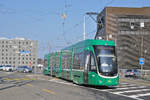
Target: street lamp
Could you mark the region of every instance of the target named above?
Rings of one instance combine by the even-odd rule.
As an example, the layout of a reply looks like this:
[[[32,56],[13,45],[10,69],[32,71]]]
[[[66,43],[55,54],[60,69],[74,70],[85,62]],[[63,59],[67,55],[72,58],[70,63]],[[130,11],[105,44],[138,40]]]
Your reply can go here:
[[[140,23],[141,33],[141,59],[142,57],[144,61],[143,52],[143,33],[142,28],[144,28],[144,22],[142,22]],[[144,63],[142,64],[141,65],[141,78],[143,75],[143,67]]]
[[[86,19],[86,15],[89,15],[97,24],[97,21],[91,16],[94,15],[98,15],[98,13],[96,12],[88,12],[84,14],[83,21],[83,40],[87,39],[86,38],[86,25],[85,27]]]
[[[86,37],[85,36],[85,18],[86,16],[84,14],[83,25],[83,39],[84,41]]]

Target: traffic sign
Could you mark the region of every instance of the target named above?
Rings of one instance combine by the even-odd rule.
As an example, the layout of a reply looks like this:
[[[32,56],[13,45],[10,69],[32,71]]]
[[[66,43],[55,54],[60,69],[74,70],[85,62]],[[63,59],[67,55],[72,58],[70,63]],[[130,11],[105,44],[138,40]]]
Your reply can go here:
[[[140,62],[139,63],[140,65],[144,65],[144,58],[140,58]]]
[[[22,50],[21,52],[20,50],[20,54],[27,54],[32,53],[30,51],[26,51]]]

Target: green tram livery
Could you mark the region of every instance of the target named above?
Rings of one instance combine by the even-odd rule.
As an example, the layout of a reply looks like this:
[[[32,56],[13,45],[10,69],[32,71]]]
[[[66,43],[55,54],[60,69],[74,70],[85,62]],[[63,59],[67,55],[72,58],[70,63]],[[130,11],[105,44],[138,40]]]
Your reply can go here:
[[[115,51],[115,44],[113,41],[99,40],[85,40],[80,42],[61,50],[60,52],[51,53],[46,55],[45,56],[45,61],[47,61],[47,66],[48,66],[47,70],[44,70],[43,73],[52,75],[56,77],[60,77],[66,79],[66,80],[70,80],[77,84],[100,85],[98,86],[114,86],[119,84],[119,80],[117,64],[117,59]]]

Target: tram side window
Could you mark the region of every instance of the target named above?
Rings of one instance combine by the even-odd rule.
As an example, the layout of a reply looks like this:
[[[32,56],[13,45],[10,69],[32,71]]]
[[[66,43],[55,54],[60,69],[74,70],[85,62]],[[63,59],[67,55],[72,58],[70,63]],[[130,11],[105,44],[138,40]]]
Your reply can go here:
[[[70,66],[71,62],[70,64],[71,60],[71,54],[66,52],[65,51],[62,55],[61,61],[62,63],[61,64],[62,68],[69,69],[70,69]]]
[[[65,67],[68,69],[70,69],[70,66],[71,62],[70,64],[71,60],[71,54],[67,54],[66,57],[66,62]]]
[[[71,64],[71,55],[68,55],[68,61],[67,59],[68,63],[68,67],[70,68]]]
[[[52,66],[52,57],[50,57],[50,60],[49,65]]]
[[[50,68],[51,66],[53,71],[54,68],[55,58],[56,57],[52,56],[50,58]]]
[[[86,64],[84,65],[87,65],[87,68],[85,69],[95,72],[97,71],[96,64],[93,53],[91,51],[87,51],[85,52]],[[88,56],[89,56],[89,57],[88,58]],[[90,60],[87,60],[88,59]],[[87,63],[87,61],[88,61],[88,62]]]
[[[62,56],[61,61],[61,68],[64,69],[65,67],[65,58],[66,57]]]
[[[92,71],[96,71],[97,69],[96,70],[96,65],[93,53],[91,51],[90,54],[90,70]]]
[[[46,59],[44,59],[44,66],[47,67],[48,65],[48,60]]]
[[[80,69],[79,56],[78,54],[75,54],[73,60],[74,58],[73,65],[73,69]]]
[[[84,57],[84,53],[83,52],[81,53],[75,54],[74,57],[73,65],[73,69],[78,69],[83,70],[84,69],[85,61]]]
[[[55,62],[55,57],[53,55],[52,60],[52,65],[54,68]]]
[[[56,57],[56,68],[59,68],[60,66],[60,53],[58,53]]]

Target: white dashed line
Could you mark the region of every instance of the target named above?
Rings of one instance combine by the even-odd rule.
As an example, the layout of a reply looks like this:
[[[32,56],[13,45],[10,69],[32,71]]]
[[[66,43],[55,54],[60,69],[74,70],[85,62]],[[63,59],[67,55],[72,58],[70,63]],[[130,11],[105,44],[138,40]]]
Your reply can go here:
[[[150,89],[141,89],[139,90],[131,90],[118,92],[112,92],[115,94],[127,93],[136,92],[141,92],[146,91],[150,91]]]
[[[141,94],[131,95],[128,97],[135,98],[145,96],[150,96],[150,93],[144,93],[146,94]]]

